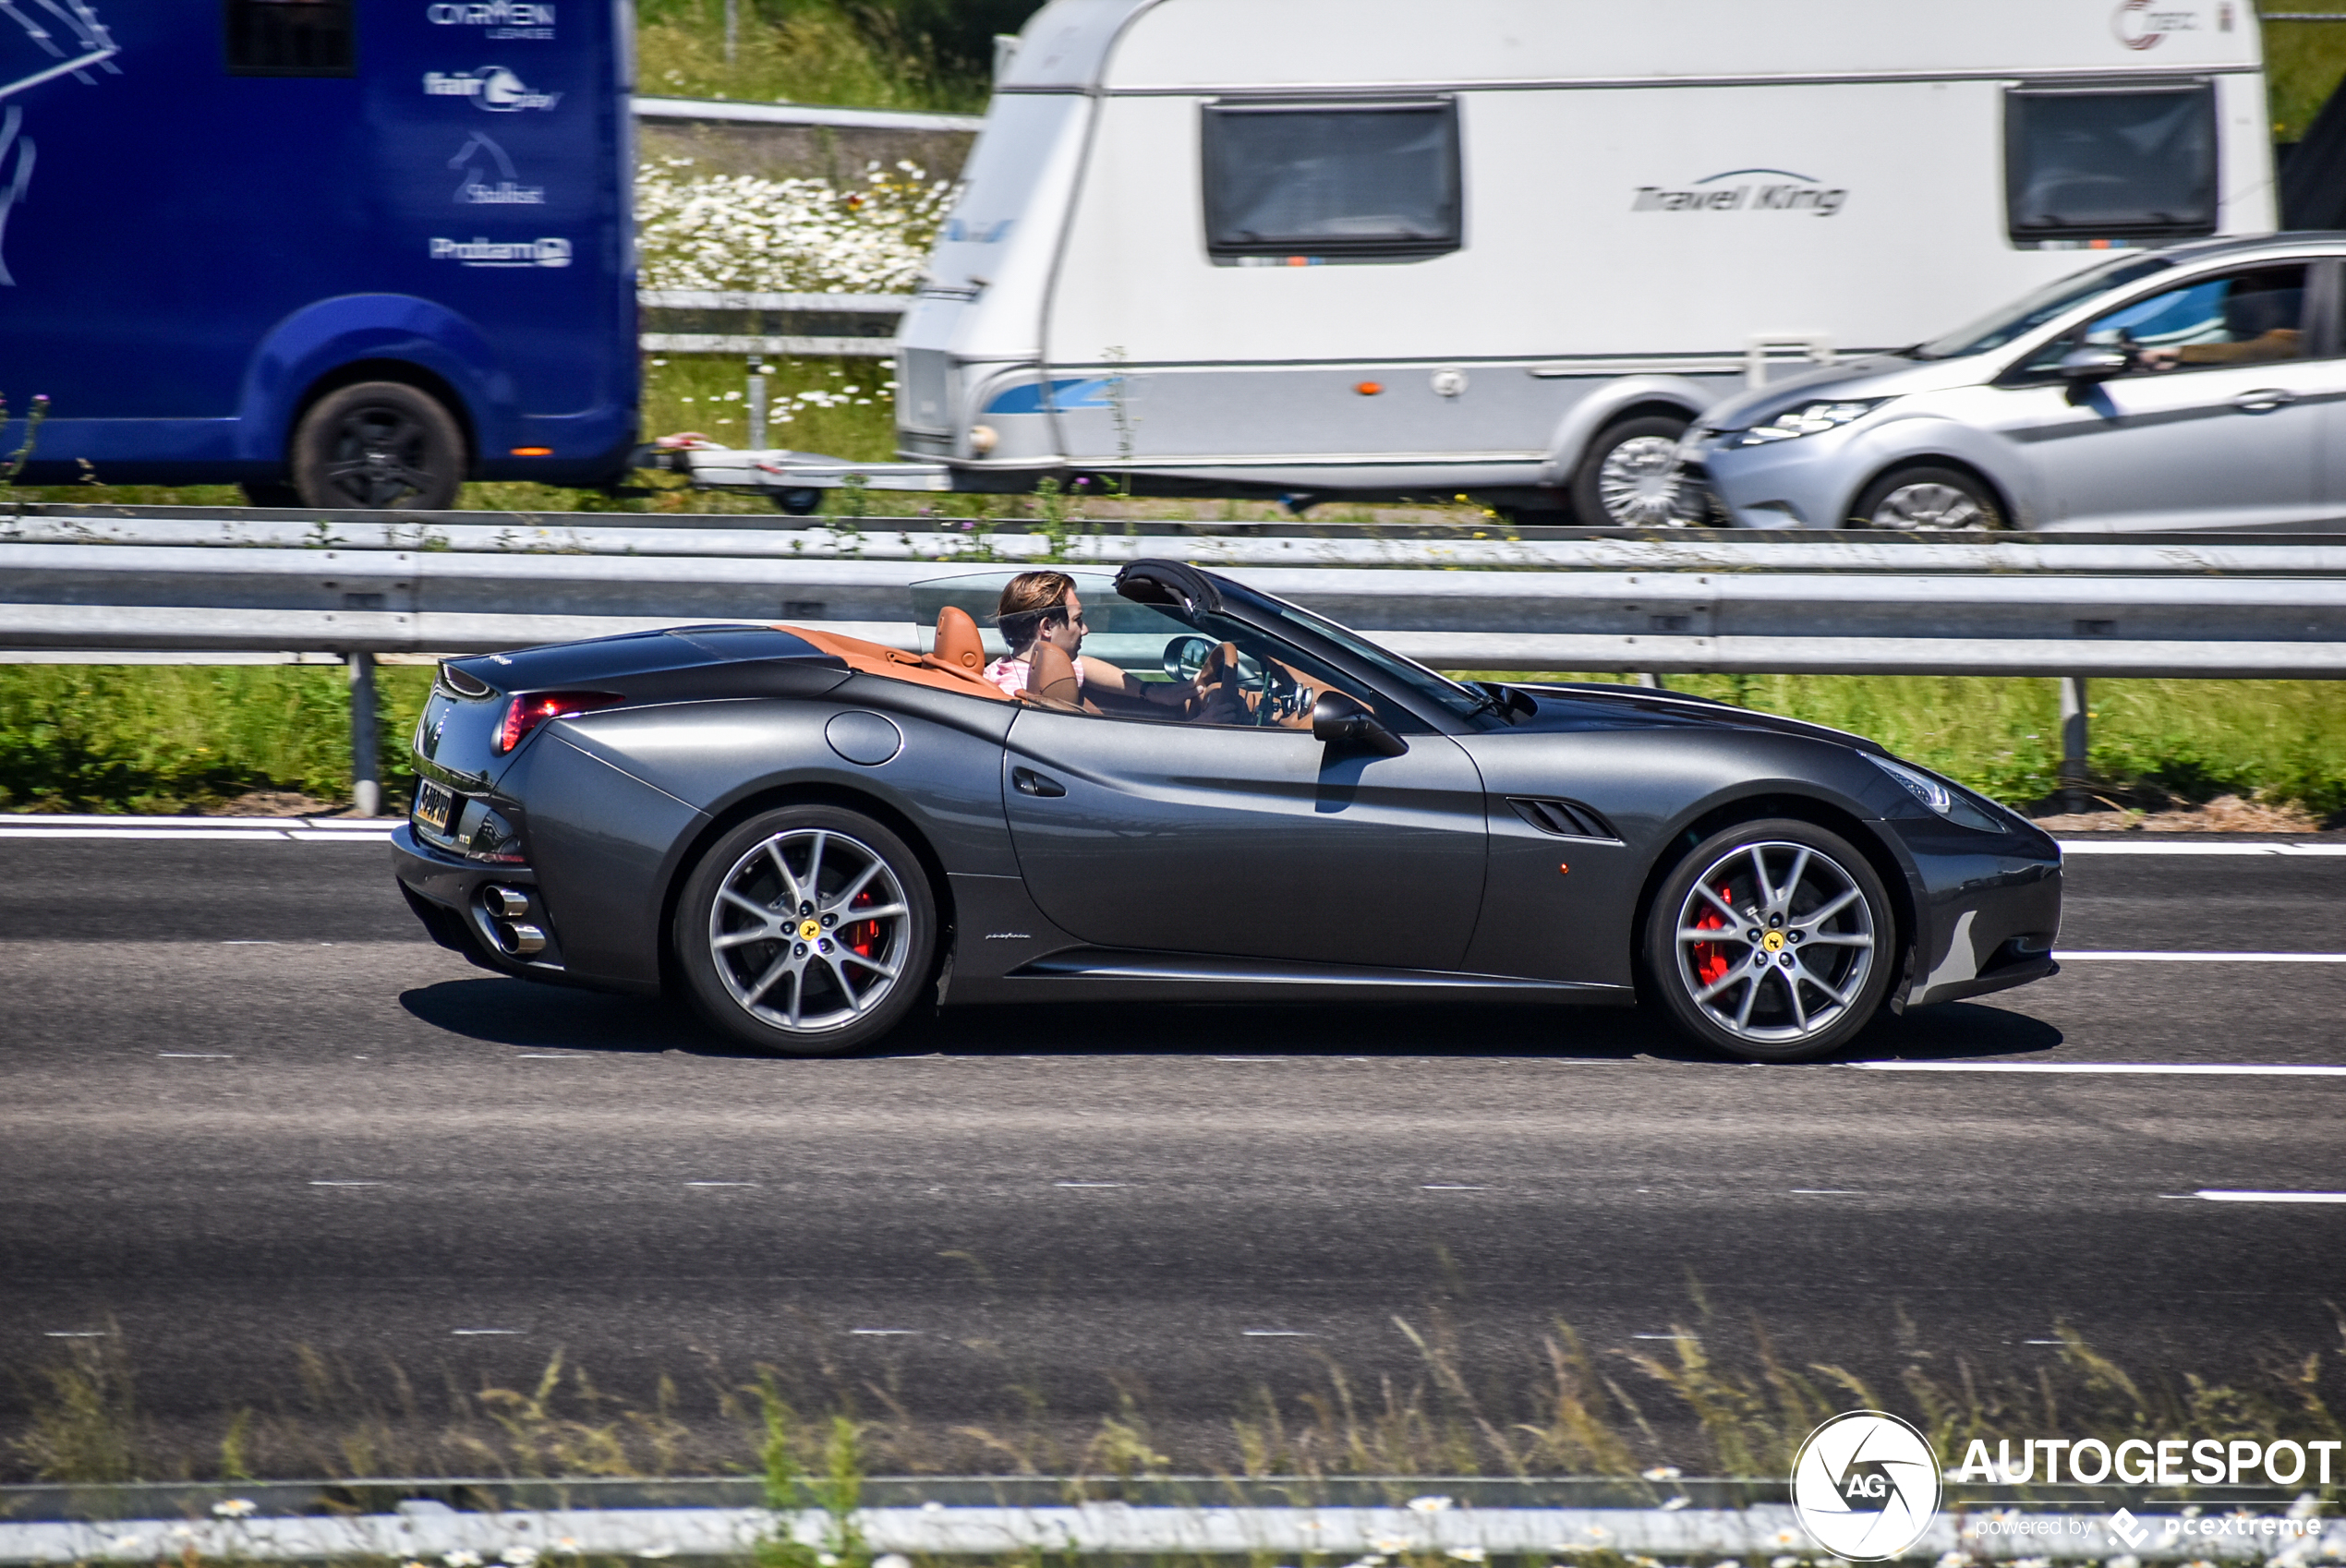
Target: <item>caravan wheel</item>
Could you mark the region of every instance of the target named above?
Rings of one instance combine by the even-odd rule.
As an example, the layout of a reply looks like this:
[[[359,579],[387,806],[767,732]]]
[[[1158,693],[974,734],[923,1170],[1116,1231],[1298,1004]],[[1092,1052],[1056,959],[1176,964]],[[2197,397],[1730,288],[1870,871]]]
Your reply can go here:
[[[1575,507],[1584,525],[1648,528],[1687,526],[1702,521],[1695,498],[1687,495],[1678,476],[1677,448],[1689,424],[1686,419],[1651,415],[1607,427],[1589,446],[1571,488]]]

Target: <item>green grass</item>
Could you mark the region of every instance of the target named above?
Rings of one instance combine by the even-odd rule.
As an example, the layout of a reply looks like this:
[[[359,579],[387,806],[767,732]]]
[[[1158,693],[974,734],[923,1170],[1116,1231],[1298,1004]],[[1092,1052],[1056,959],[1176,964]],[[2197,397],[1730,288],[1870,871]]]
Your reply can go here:
[[[722,0],[647,0],[638,10],[638,91],[647,95],[852,105],[879,108],[975,112],[984,106],[988,83],[973,61],[953,58],[932,48],[929,35],[901,15],[903,6],[838,5],[827,0],[742,0],[737,50],[729,63],[723,51]]]
[[[253,790],[288,790],[340,804],[350,798],[347,672],[332,666],[211,667],[0,665],[0,811],[163,814],[208,810]],[[405,666],[379,669],[380,758],[387,794],[403,800],[412,780],[405,766],[407,740],[421,711],[432,673],[426,668]]]
[[[2274,21],[2263,25],[2273,134],[2278,141],[2300,140],[2317,112],[2346,74],[2346,22],[2297,23]],[[2290,0],[2287,5],[2268,4],[2267,8],[2299,12],[2346,11],[2346,0]]]

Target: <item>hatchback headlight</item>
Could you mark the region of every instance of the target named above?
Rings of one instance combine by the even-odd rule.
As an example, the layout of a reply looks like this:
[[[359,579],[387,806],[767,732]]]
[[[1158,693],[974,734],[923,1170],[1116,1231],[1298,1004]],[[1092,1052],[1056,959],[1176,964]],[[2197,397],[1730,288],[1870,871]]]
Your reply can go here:
[[[1724,444],[1734,447],[1754,446],[1826,432],[1851,423],[1891,400],[1884,398],[1848,400],[1820,400],[1799,404],[1726,440]]]

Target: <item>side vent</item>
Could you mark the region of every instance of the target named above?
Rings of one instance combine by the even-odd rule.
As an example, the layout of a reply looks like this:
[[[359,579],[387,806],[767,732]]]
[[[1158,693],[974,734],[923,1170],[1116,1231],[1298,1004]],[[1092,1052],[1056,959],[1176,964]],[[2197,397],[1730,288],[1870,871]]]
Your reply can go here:
[[[1581,803],[1566,800],[1509,798],[1509,803],[1531,826],[1556,837],[1619,841],[1619,835],[1599,813]]]

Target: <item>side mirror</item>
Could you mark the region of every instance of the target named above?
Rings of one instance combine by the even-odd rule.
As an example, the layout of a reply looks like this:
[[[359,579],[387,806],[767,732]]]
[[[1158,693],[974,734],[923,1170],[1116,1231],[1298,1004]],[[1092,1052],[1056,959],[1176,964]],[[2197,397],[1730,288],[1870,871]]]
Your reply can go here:
[[[2074,384],[2085,384],[2101,381],[2125,374],[2132,367],[2131,356],[2120,349],[2105,345],[2086,345],[2072,350],[2058,363],[2057,373],[2062,379]]]
[[[1313,738],[1332,749],[1363,750],[1384,756],[1398,756],[1408,751],[1407,743],[1380,723],[1365,706],[1341,692],[1324,692],[1312,706],[1312,729]]]
[[[1163,669],[1167,676],[1176,681],[1191,681],[1195,679],[1216,645],[1202,635],[1173,636],[1167,643],[1163,653]]]

